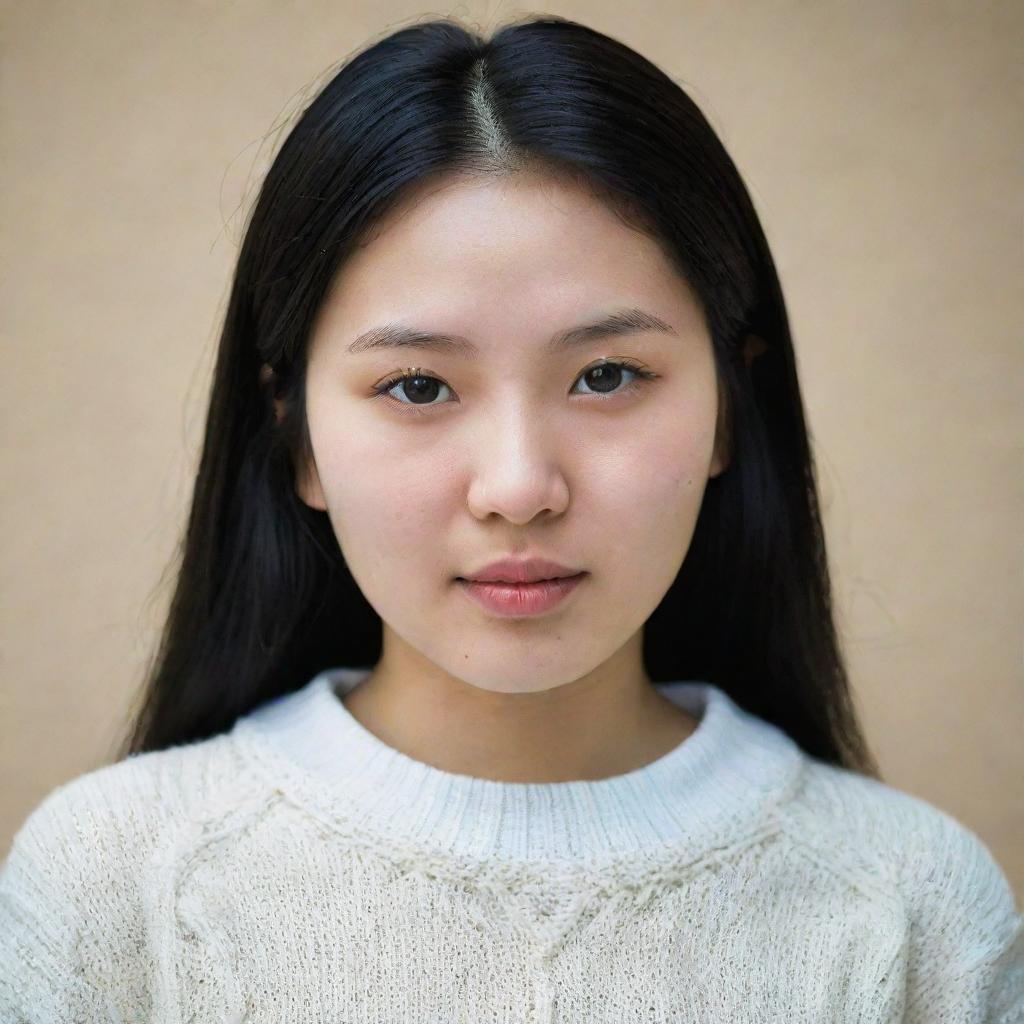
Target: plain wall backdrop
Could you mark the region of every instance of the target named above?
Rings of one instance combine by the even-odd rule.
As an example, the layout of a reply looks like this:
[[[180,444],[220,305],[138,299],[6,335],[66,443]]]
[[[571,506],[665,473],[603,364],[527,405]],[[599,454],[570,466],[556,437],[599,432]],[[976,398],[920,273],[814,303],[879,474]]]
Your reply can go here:
[[[486,31],[519,16],[550,12],[584,22],[631,45],[671,75],[703,109],[746,179],[771,244],[786,295],[819,478],[841,636],[864,726],[887,783],[937,805],[980,835],[1024,898],[1024,676],[1022,571],[1024,378],[1021,200],[1024,5],[1016,2],[731,2],[561,3],[539,9],[491,3],[428,9],[401,2],[23,2],[2,4],[2,343],[2,682],[0,846],[5,851],[24,818],[56,785],[110,761],[154,645],[170,592],[168,575],[190,498],[216,341],[245,216],[270,158],[301,109],[344,58],[404,24],[447,14]]]

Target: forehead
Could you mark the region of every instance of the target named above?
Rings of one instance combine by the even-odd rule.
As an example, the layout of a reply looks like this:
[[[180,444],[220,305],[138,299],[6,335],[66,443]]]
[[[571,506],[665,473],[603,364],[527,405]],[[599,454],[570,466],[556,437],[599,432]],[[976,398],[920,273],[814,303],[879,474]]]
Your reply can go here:
[[[318,319],[319,332],[348,344],[391,323],[475,340],[454,348],[469,356],[487,347],[487,339],[534,338],[545,343],[554,335],[621,310],[644,310],[651,318],[674,324],[677,330],[699,329],[703,322],[689,284],[677,273],[657,241],[628,223],[588,188],[569,179],[523,174],[510,178],[437,180],[420,184],[373,227],[337,273]]]

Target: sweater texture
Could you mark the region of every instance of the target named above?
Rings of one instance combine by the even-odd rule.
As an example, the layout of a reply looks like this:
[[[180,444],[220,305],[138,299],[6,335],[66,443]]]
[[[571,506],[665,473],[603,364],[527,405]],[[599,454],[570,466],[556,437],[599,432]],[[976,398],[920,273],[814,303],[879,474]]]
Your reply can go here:
[[[703,681],[657,684],[660,691],[699,720],[696,730],[668,753],[639,769],[610,778],[549,783],[506,783],[445,772],[391,748],[355,720],[338,698],[368,676],[369,668],[334,668],[239,719],[229,732],[97,768],[53,790],[23,823],[0,870],[0,1022],[201,1024],[499,1024],[766,1024],[1020,1024],[1024,1019],[1024,923],[1007,879],[978,835],[923,799],[806,755],[782,730],[742,709],[724,690]]]

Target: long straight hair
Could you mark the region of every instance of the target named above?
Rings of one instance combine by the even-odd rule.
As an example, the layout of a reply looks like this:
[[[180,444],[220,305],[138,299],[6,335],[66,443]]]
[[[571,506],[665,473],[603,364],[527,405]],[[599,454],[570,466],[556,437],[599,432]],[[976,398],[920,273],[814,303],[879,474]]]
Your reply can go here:
[[[738,170],[699,108],[673,79],[623,43],[579,23],[548,15],[504,24],[489,39],[448,18],[403,27],[352,56],[304,109],[267,171],[244,233],[219,343],[198,470],[167,619],[119,757],[210,738],[268,699],[294,691],[329,666],[374,666],[381,653],[381,623],[348,570],[326,513],[306,507],[295,491],[296,469],[312,459],[304,399],[308,341],[316,314],[347,255],[417,184],[452,176],[505,176],[530,169],[566,176],[594,190],[618,216],[656,241],[699,299],[712,338],[723,426],[729,439],[730,465],[708,481],[690,546],[674,582],[644,626],[643,661],[653,684],[686,679],[712,681],[748,711],[780,727],[811,757],[880,778],[857,720],[832,614],[828,565],[815,478],[784,299],[765,236]],[[764,348],[748,366],[741,347],[750,335]],[[274,399],[283,403],[283,419],[275,422]]]

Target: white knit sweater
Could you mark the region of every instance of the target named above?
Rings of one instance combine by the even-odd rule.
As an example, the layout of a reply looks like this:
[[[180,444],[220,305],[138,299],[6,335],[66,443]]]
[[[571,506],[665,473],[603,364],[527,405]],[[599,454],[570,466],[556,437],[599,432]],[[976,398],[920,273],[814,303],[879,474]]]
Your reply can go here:
[[[213,739],[140,755],[90,772],[52,791],[20,828],[0,874],[0,1021],[9,1022],[351,1024],[536,1024],[657,1022],[1007,1024],[1024,1020],[1024,924],[1007,881],[982,840],[946,813],[902,791],[807,757],[782,731],[743,710],[715,685],[682,681],[661,690],[701,720],[695,732],[668,754],[634,772],[597,781],[506,783],[447,773],[389,748],[352,717],[337,696],[364,678],[368,668],[323,672],[295,694],[267,703]]]

